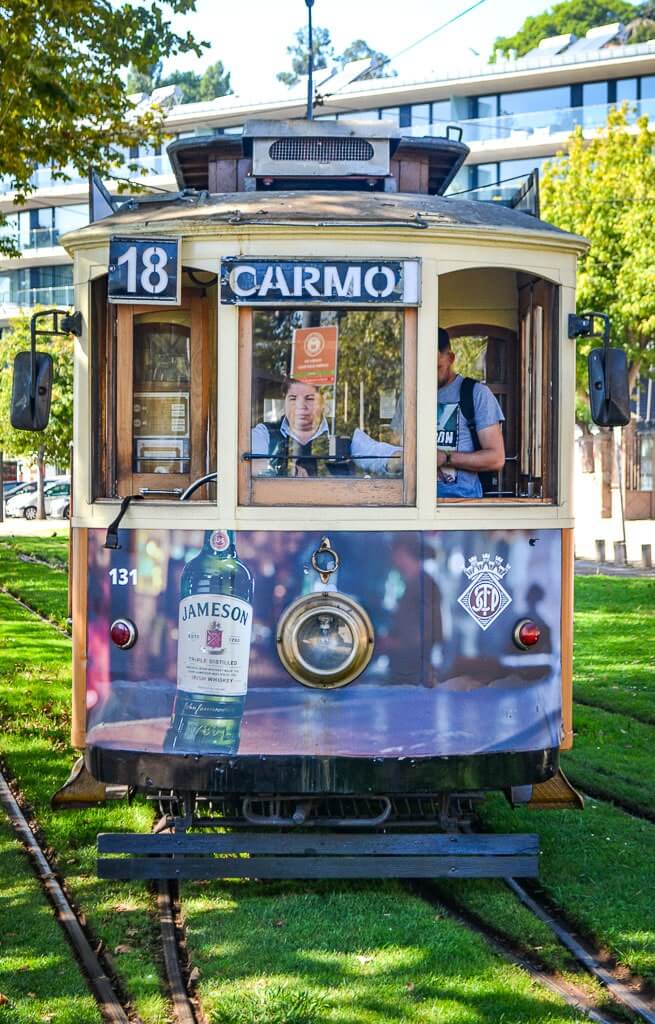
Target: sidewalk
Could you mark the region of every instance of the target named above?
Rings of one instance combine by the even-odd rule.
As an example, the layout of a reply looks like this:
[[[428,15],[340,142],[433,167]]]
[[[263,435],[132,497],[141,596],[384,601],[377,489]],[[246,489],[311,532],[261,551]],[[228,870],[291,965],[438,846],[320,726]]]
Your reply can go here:
[[[576,558],[575,563],[575,575],[600,575],[634,577],[651,577],[655,578],[655,568],[646,569],[639,566],[618,566],[612,563],[599,563],[594,561]]]
[[[0,537],[17,536],[41,536],[68,535],[69,529],[69,520],[56,519],[34,520],[30,521],[23,518],[6,518],[0,525]]]

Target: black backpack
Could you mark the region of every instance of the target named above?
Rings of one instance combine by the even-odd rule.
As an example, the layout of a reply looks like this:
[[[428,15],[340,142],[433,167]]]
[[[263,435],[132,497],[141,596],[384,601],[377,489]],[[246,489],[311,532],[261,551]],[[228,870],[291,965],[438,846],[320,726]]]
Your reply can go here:
[[[469,377],[463,377],[460,393],[460,409],[471,434],[475,452],[481,449],[475,422],[475,414],[473,394],[477,381]],[[484,495],[498,495],[500,491],[499,471],[482,471],[478,473]]]

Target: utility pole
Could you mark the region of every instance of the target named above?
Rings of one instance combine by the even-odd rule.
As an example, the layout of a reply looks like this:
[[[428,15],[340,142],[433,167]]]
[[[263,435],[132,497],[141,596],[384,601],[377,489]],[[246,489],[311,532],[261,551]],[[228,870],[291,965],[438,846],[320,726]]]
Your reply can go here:
[[[312,8],[315,0],[304,0],[308,9],[308,42],[309,46],[308,61],[307,107],[307,112],[306,114],[307,120],[312,120],[313,116],[313,41],[312,18]]]

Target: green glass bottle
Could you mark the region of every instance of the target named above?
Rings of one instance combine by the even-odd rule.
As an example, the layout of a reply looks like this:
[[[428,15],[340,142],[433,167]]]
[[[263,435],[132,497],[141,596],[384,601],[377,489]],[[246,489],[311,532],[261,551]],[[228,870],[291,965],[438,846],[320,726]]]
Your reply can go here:
[[[234,754],[238,750],[241,720],[246,697],[253,611],[252,606],[254,586],[253,575],[237,555],[234,531],[215,530],[206,532],[202,551],[186,565],[182,573],[178,633],[177,689],[171,724],[163,748],[170,752]]]

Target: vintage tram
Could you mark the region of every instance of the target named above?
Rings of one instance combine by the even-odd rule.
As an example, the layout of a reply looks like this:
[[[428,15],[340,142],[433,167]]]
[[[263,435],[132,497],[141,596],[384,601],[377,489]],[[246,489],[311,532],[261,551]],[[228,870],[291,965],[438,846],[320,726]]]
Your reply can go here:
[[[572,743],[571,706],[573,545],[572,474],[576,331],[592,331],[594,320],[574,318],[576,259],[587,243],[518,208],[443,195],[468,152],[458,138],[404,138],[392,124],[315,120],[247,123],[241,135],[183,139],[169,146],[181,192],[167,197],[137,197],[64,240],[76,268],[75,356],[74,499],[72,518],[73,744],[84,751],[87,797],[95,785],[122,785],[158,798],[171,833],[148,837],[101,837],[103,851],[145,855],[101,860],[103,875],[256,874],[529,874],[537,870],[534,838],[457,835],[479,793],[501,790],[514,803],[568,805],[577,798],[559,772],[559,752]],[[465,463],[459,452],[486,450],[475,435],[487,429],[436,385],[443,351],[454,375],[482,382],[500,411],[503,459]],[[16,418],[38,426],[40,393],[47,395],[48,360],[36,352],[17,369]],[[613,405],[605,390],[611,349],[598,356],[599,401]],[[199,868],[197,852],[267,853],[250,861],[212,856]],[[447,490],[458,475],[474,479],[477,490]]]

